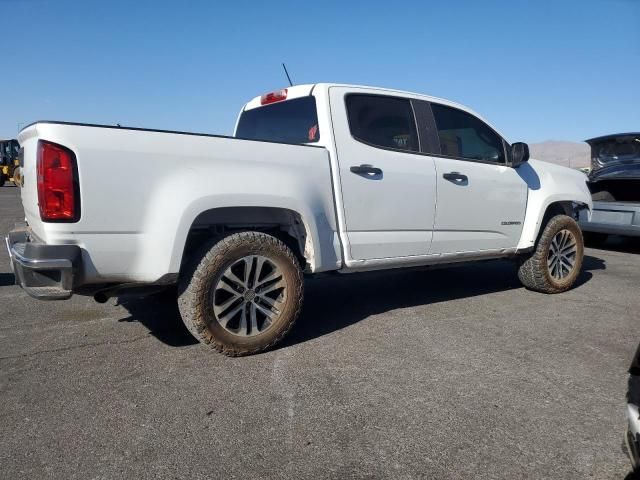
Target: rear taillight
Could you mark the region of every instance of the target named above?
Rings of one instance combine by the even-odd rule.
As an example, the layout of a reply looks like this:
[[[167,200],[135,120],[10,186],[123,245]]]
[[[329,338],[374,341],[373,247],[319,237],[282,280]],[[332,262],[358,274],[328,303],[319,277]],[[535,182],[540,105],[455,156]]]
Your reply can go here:
[[[62,146],[51,142],[40,140],[38,144],[37,161],[37,186],[40,216],[43,221],[54,222],[76,222],[80,216],[79,192],[77,172],[76,158],[73,152]]]
[[[288,90],[286,88],[276,91],[267,93],[261,96],[261,105],[265,105],[285,100],[287,99]]]

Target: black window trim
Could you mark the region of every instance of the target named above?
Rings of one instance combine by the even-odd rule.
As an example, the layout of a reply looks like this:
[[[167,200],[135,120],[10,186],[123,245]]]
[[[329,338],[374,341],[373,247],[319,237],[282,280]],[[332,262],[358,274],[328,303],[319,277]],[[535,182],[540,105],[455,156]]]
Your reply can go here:
[[[398,95],[381,94],[371,93],[350,92],[344,95],[344,105],[347,121],[349,134],[354,141],[377,149],[416,155],[424,155],[422,148],[423,142],[421,136],[415,108],[413,103],[414,99]],[[390,147],[385,147],[368,142],[353,135],[351,126],[348,106],[347,101],[350,96],[360,96],[377,97],[397,99],[408,101],[412,112],[412,116],[417,137],[418,143],[418,150],[399,149]]]
[[[421,154],[436,156],[440,154],[440,146],[436,123],[431,106],[431,103],[425,100],[414,100],[415,106],[417,112],[418,124],[418,131],[420,136],[424,135],[426,141],[422,143]]]
[[[484,164],[503,166],[510,166],[508,151],[506,147],[510,145],[499,133],[488,124],[481,119],[467,111],[448,105],[442,103],[422,100],[420,101],[429,104],[429,111],[430,115],[427,115],[426,120],[427,121],[426,128],[435,131],[437,142],[432,148],[433,152],[430,154],[436,157],[452,159],[465,161]],[[431,105],[436,104],[445,107],[453,109],[473,117],[484,125],[491,131],[495,133],[498,138],[502,141],[505,162],[498,162],[486,160],[473,159],[465,157],[442,154],[440,144],[439,133]]]

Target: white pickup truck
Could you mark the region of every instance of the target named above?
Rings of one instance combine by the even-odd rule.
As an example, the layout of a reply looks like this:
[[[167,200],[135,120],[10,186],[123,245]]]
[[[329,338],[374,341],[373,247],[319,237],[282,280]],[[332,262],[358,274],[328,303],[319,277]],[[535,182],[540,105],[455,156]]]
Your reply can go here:
[[[26,126],[18,135],[21,146],[19,180],[26,221],[10,232],[6,239],[17,283],[32,296],[43,299],[65,299],[74,293],[94,295],[100,302],[133,288],[177,285],[179,307],[184,322],[196,338],[228,356],[255,353],[271,347],[289,331],[299,313],[303,297],[303,274],[338,271],[344,273],[503,258],[515,259],[522,284],[533,290],[552,294],[570,288],[581,270],[584,240],[575,220],[583,209],[590,213],[593,203],[583,173],[530,159],[526,143],[510,143],[482,118],[459,104],[418,94],[385,89],[332,84],[294,86],[254,98],[241,109],[233,137],[123,127],[43,121]]]

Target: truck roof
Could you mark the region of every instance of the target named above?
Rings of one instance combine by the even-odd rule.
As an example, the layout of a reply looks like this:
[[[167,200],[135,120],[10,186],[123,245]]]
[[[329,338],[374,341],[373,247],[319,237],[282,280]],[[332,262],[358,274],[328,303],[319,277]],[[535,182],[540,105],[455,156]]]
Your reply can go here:
[[[376,90],[392,94],[404,96],[420,98],[429,101],[446,104],[464,110],[472,111],[469,108],[456,102],[441,98],[418,93],[401,90],[382,87],[352,84],[330,83],[316,83],[314,84],[306,84],[283,87],[287,89],[288,93],[288,98],[296,98],[311,95],[315,88],[321,88],[342,87],[346,88]],[[253,98],[245,104],[243,110],[253,108],[260,106],[260,102],[262,95]]]
[[[287,92],[287,100],[312,95],[314,90],[318,88],[323,89],[328,89],[332,87],[341,87],[354,89],[359,89],[374,90],[386,94],[411,98],[447,105],[469,113],[477,117],[489,125],[506,139],[504,135],[489,122],[475,111],[459,103],[438,97],[412,92],[402,90],[371,86],[351,84],[333,83],[316,83],[314,84],[306,84],[283,87]],[[263,106],[261,100],[262,95],[253,98],[244,105],[240,112]],[[279,89],[274,92],[279,92]]]

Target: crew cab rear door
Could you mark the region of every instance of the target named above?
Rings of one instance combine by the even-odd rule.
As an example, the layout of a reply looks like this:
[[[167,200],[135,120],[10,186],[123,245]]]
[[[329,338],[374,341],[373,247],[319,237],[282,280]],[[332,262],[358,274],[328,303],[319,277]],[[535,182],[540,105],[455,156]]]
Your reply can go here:
[[[427,124],[423,128],[437,132],[436,144],[432,146],[437,177],[437,205],[431,254],[507,249],[516,247],[521,235],[526,208],[528,191],[527,184],[519,175],[517,170],[507,165],[506,156],[507,143],[490,126],[470,113],[445,105],[430,103],[432,116],[427,115]]]
[[[374,93],[370,90],[350,87],[332,87],[328,90],[339,169],[341,199],[351,260],[364,260],[426,255],[429,251],[432,238],[435,208],[436,182],[434,159],[420,152],[420,142],[412,100],[397,96]]]

